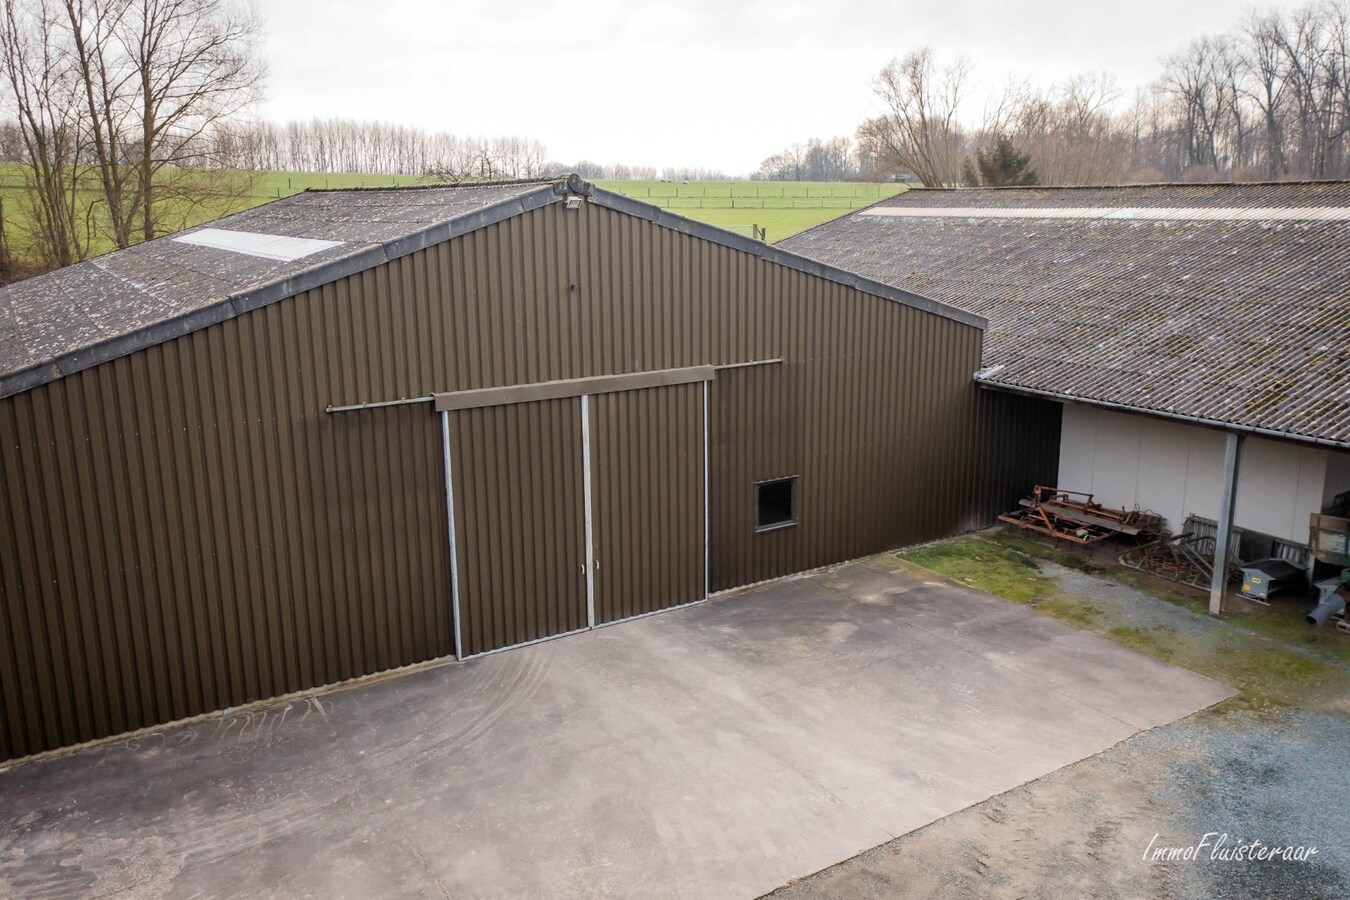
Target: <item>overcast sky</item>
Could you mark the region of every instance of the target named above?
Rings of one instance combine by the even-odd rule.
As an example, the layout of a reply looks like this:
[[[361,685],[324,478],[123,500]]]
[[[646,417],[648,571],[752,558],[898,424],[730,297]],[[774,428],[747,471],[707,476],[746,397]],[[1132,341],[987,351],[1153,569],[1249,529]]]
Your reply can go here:
[[[1154,79],[1159,59],[1201,34],[1228,30],[1251,5],[1226,0],[1147,0],[1103,5],[1086,0],[1002,2],[859,0],[679,0],[673,3],[632,0],[270,0],[261,7],[267,23],[268,99],[262,114],[273,119],[325,117],[373,118],[472,135],[515,135],[540,139],[553,160],[712,167],[734,174],[748,174],[770,153],[813,136],[848,134],[874,109],[870,80],[890,58],[927,44],[944,56],[968,55],[986,89],[1012,71],[1046,83],[1083,71],[1111,71],[1128,91]],[[1303,5],[1276,0],[1260,7]]]

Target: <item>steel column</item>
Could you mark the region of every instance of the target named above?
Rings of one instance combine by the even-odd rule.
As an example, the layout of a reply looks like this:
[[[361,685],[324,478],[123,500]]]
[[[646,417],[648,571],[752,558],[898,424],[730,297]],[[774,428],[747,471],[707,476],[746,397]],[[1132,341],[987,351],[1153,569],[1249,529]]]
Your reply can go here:
[[[463,660],[459,595],[459,587],[453,475],[450,435],[449,412],[442,412],[443,447],[446,490],[451,577],[452,613],[455,657]]]
[[[704,598],[708,598],[710,591],[710,564],[709,557],[710,535],[709,444],[708,420],[709,416],[709,382],[705,381],[702,386],[703,463],[704,543]]]
[[[1233,523],[1240,452],[1243,436],[1231,431],[1226,434],[1221,502],[1217,522],[1214,565],[1212,576],[1209,611],[1216,616],[1222,612],[1229,560],[1229,548]]]
[[[582,395],[580,399],[582,447],[585,560],[587,615],[588,628],[595,628],[595,571],[597,564],[594,554],[592,513],[593,506],[592,495],[592,474],[590,434],[589,395]]]

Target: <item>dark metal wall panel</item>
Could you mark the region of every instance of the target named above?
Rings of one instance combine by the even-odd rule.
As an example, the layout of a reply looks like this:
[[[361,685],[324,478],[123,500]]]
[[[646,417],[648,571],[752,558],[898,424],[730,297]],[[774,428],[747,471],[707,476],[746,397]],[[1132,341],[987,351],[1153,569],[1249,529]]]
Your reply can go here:
[[[591,436],[595,578],[595,621],[602,624],[700,600],[705,596],[702,384],[688,384],[592,396],[589,400],[592,418]]]
[[[1004,485],[1048,443],[1024,448],[988,429],[970,376],[980,365],[980,331],[593,204],[571,211],[555,203],[196,332],[0,401],[0,756],[15,756],[453,653],[440,420],[427,404],[326,415],[325,407],[535,382],[782,357],[777,374],[719,376],[726,385],[711,413],[742,430],[712,461],[727,490],[714,490],[718,587],[795,571],[943,535],[984,518],[993,466]],[[791,536],[745,533],[751,500],[745,481],[777,467],[785,446],[802,475],[802,523]]]
[[[776,364],[724,370],[710,387],[709,418],[711,510],[710,531],[711,590],[717,591],[798,571],[802,552],[802,524],[756,534],[757,481],[802,475],[805,441],[800,428],[801,408],[799,367]],[[805,523],[820,522],[819,508],[801,492],[815,482],[811,478],[797,480],[798,519]]]
[[[1019,499],[1026,496],[1035,485],[1057,485],[1063,404],[1055,401],[1006,393],[998,390],[982,389],[977,393],[978,411],[977,433],[981,436],[982,452],[978,454],[976,471],[970,481],[973,494],[968,503],[970,518],[963,523],[963,531],[995,525],[999,514],[1015,508]]]
[[[0,638],[0,696],[4,696],[4,756],[22,755],[451,653],[444,546],[446,540],[439,434],[427,409],[408,407],[336,417],[324,414],[331,379],[346,365],[297,320],[297,304],[281,304],[7,399],[0,407],[4,465],[0,467],[0,564],[4,625]]]
[[[462,650],[468,656],[584,628],[587,623],[586,579],[583,567],[584,547],[580,398],[569,398],[449,412],[454,481]]]

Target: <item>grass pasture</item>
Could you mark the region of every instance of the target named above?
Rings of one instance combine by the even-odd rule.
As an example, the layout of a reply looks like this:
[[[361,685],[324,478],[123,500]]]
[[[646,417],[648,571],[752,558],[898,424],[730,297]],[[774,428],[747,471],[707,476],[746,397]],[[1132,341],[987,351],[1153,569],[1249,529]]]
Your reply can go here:
[[[774,242],[900,192],[904,185],[884,184],[736,181],[722,182],[596,181],[599,186],[703,222],[750,235],[755,227],[764,231],[768,241]],[[420,176],[402,176],[287,172],[265,172],[242,175],[239,192],[233,199],[181,214],[176,224],[187,227],[312,188],[384,187],[424,184],[428,180]],[[10,245],[22,268],[32,257],[25,206],[22,168],[16,163],[0,163],[0,197]],[[106,239],[97,238],[92,249],[95,255],[114,248]],[[92,183],[88,195],[91,201],[98,195]]]
[[[722,182],[598,181],[597,185],[697,220],[747,234],[756,226],[766,231],[768,242],[776,242],[845,214],[850,211],[893,196],[906,188],[899,184],[741,181]]]

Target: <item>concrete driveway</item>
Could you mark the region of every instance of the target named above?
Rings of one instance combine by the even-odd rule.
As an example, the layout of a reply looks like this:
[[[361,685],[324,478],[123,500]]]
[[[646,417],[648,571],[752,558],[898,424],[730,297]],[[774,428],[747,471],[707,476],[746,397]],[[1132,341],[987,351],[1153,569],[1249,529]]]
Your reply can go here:
[[[1229,696],[1228,688],[988,595],[914,577],[887,555],[815,575],[765,585],[694,607],[455,665],[447,665],[10,768],[0,775],[0,896],[486,896],[753,897]]]

